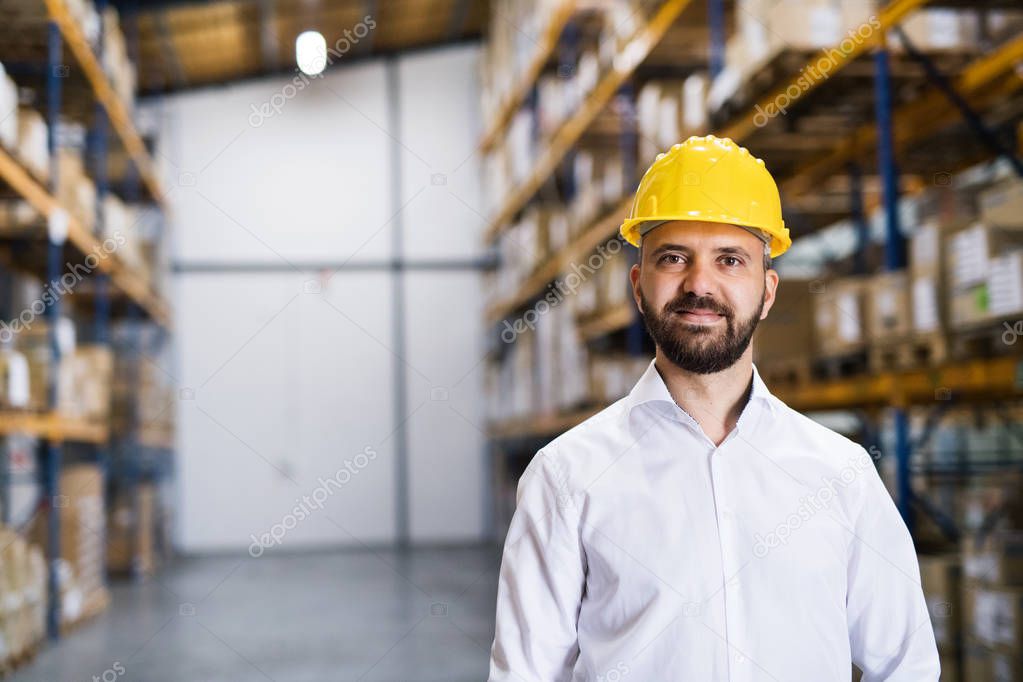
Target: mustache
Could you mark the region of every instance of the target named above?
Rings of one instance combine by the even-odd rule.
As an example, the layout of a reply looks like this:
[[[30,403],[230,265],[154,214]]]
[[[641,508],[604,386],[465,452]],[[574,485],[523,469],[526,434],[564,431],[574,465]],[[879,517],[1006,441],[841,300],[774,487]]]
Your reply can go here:
[[[708,310],[728,318],[733,316],[732,310],[723,304],[711,297],[703,296],[697,296],[693,294],[686,294],[686,295],[669,303],[665,307],[665,311],[671,313],[680,313],[689,312],[698,309]]]

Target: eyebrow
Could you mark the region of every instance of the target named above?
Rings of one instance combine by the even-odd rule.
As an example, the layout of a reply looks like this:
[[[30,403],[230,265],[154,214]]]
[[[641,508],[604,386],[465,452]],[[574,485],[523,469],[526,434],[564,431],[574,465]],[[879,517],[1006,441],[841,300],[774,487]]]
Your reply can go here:
[[[690,247],[680,244],[666,243],[659,246],[650,253],[650,257],[654,257],[663,252],[677,250],[687,252],[693,251]],[[725,246],[714,249],[717,253],[741,255],[749,260],[750,254],[744,248],[737,246]]]

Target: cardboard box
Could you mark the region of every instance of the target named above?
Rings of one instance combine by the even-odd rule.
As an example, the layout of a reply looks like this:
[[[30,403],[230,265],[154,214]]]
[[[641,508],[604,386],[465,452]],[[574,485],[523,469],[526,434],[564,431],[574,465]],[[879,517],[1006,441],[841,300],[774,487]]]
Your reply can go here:
[[[919,556],[919,562],[922,587],[933,625],[935,637],[940,651],[951,654],[959,650],[961,631],[961,610],[960,591],[961,569],[960,560],[957,555],[950,555]]]
[[[867,333],[870,340],[888,340],[904,336],[912,329],[911,294],[908,284],[908,273],[900,270],[875,275],[868,280],[865,303]]]
[[[1005,180],[980,193],[979,202],[982,218],[985,222],[996,225],[1023,227],[1023,181],[1014,177]]]
[[[988,315],[994,319],[1011,316],[1023,313],[1023,251],[1013,251],[992,257],[989,261],[989,267],[987,279],[987,291]]]
[[[966,626],[969,636],[984,647],[995,650],[1007,650],[1020,651],[1023,646],[1023,589],[1016,587],[995,586],[971,582],[967,584],[964,594]]]
[[[95,186],[86,173],[81,151],[65,148],[61,148],[57,153],[58,176],[57,201],[90,231],[94,231],[95,225],[97,198]]]
[[[872,30],[869,20],[875,10],[875,3],[869,0],[781,0],[761,3],[765,8],[762,15],[752,20],[765,22],[768,51],[772,53],[780,49],[816,50],[834,48],[851,35],[855,38],[857,30],[862,26]],[[757,38],[755,32],[747,31],[746,36],[755,42]]]
[[[987,283],[985,282],[958,290],[950,294],[949,301],[949,324],[951,329],[963,329],[988,321],[990,308]]]
[[[70,590],[72,584],[77,591],[78,607],[95,592],[104,591],[104,543],[105,527],[103,475],[99,465],[81,463],[67,466],[61,473],[59,493],[50,507],[37,515],[32,532],[33,541],[43,547],[47,546],[47,516],[54,512],[60,514],[60,537],[61,559],[66,562],[72,577],[67,578]],[[68,618],[72,620],[76,609],[69,609]]]
[[[17,109],[19,100],[17,87],[13,80],[8,76],[2,64],[0,64],[0,111],[6,113],[0,120],[0,144],[9,151],[16,150],[18,141],[18,116],[5,115],[8,112],[12,112]]]
[[[950,327],[955,328],[964,328],[991,321],[1023,314],[1023,251],[1016,250],[988,258],[984,275],[984,281],[955,290],[950,296],[949,305]]]
[[[969,642],[964,650],[963,663],[963,671],[966,682],[970,682],[988,680],[992,679],[990,651],[979,644],[974,642]]]
[[[818,343],[818,351],[821,356],[830,356],[862,350],[867,339],[864,324],[866,314],[864,297],[869,279],[862,277],[851,277],[825,282],[816,282],[819,292],[814,296],[815,310],[815,331]]]
[[[108,517],[107,548],[107,558],[108,568],[113,571],[149,574],[155,571],[157,560],[154,540],[155,536],[157,512],[156,491],[152,484],[145,483],[138,486],[136,500],[126,494],[119,496],[112,506]]]
[[[912,318],[911,323],[913,332],[924,334],[929,333],[939,332],[945,328],[947,317],[944,304],[946,299],[944,293],[943,278],[927,275],[913,276],[910,284],[911,314]]]
[[[962,572],[965,579],[992,585],[1013,586],[1023,587],[1023,531],[995,531],[980,537],[967,537],[962,542]]]
[[[917,219],[921,224],[934,223],[941,225],[952,225],[976,220],[979,216],[978,192],[976,186],[959,182],[950,174],[936,176],[934,185],[930,186],[916,198]]]
[[[979,18],[976,12],[961,9],[924,7],[918,11],[910,13],[900,24],[910,42],[916,49],[927,52],[951,51],[956,52],[975,52],[981,39]],[[893,33],[888,39],[888,43],[894,51],[903,51],[902,41]]]
[[[28,108],[18,108],[17,118],[18,130],[16,156],[21,163],[39,180],[45,183],[50,179],[50,160],[48,148],[48,128],[44,118],[40,113]]]
[[[66,415],[89,420],[104,420],[109,417],[111,406],[111,391],[113,380],[113,353],[109,346],[97,344],[87,344],[76,347],[72,355],[60,361],[66,366],[60,374],[68,379],[71,385],[62,385],[58,405],[59,411]]]
[[[816,348],[814,317],[816,290],[820,283],[814,280],[798,279],[783,279],[779,285],[777,298],[767,317],[759,323],[753,341],[754,362],[765,367],[773,363],[795,361],[809,361],[813,356]]]
[[[1014,229],[1010,227],[998,226],[980,221],[977,221],[964,228],[948,234],[946,247],[948,274],[951,290],[955,292],[986,283],[991,258],[1015,249],[1023,248],[1023,229]]]

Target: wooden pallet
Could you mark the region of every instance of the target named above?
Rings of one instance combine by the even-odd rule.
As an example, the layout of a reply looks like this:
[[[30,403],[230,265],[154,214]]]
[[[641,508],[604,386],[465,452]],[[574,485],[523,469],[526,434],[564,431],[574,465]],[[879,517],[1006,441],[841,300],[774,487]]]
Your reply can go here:
[[[804,357],[794,358],[770,360],[757,365],[757,369],[765,383],[770,387],[783,386],[798,386],[808,383],[812,377],[811,359]]]
[[[944,334],[936,332],[924,334],[914,334],[886,339],[873,342],[868,352],[868,364],[871,372],[895,371],[926,366],[938,366],[948,358],[948,341]]]
[[[1016,333],[1015,320],[1004,320],[1000,319],[974,326],[954,330],[949,333],[949,355],[956,359],[962,359],[974,357],[996,357],[1017,352],[1023,344],[1023,336]]]
[[[829,379],[838,379],[865,374],[869,368],[869,355],[867,348],[850,349],[842,353],[836,353],[813,359],[813,375],[818,378]]]

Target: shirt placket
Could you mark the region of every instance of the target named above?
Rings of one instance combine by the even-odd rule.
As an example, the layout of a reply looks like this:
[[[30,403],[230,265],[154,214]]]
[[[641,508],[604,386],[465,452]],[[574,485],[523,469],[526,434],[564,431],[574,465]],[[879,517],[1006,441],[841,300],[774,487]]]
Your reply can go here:
[[[752,679],[751,663],[748,659],[748,644],[745,640],[744,613],[745,588],[741,579],[742,568],[739,549],[740,536],[735,508],[732,481],[732,470],[737,432],[733,430],[720,445],[711,451],[710,458],[712,481],[719,534],[725,614],[725,632],[721,633],[727,642],[727,657],[730,682],[747,682]]]

